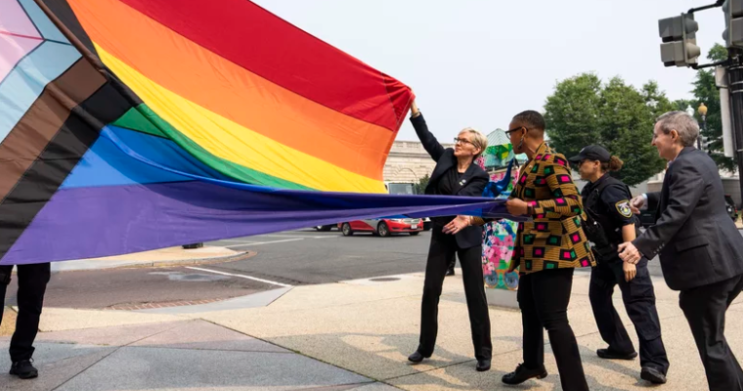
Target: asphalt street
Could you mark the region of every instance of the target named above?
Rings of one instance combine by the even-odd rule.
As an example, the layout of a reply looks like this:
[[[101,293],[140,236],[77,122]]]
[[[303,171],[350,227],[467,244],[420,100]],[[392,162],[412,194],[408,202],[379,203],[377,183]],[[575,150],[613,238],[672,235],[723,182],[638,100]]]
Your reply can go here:
[[[218,301],[280,287],[337,282],[346,280],[424,271],[427,250],[430,237],[427,231],[416,237],[405,235],[383,238],[361,233],[345,238],[339,231],[319,232],[313,229],[296,231],[213,242],[206,244],[258,252],[255,256],[244,260],[207,265],[160,268],[143,268],[65,272],[53,274],[47,290],[44,306],[73,308],[128,309],[138,306],[174,306],[191,304],[195,301]],[[14,277],[6,297],[6,305],[15,305],[17,286]]]
[[[257,251],[257,255],[244,261],[227,263],[218,265],[219,270],[250,275],[286,284],[295,285],[328,283],[346,280],[424,271],[426,256],[430,239],[430,232],[422,232],[418,237],[404,234],[383,238],[364,233],[355,233],[354,236],[345,237],[338,231],[320,232],[310,229],[276,234],[214,242],[208,244],[223,246],[238,250],[248,250]]]
[[[430,232],[422,232],[419,236],[400,235],[385,238],[359,233],[345,238],[339,231],[321,232],[311,229],[294,231],[212,242],[207,244],[227,247],[237,250],[249,250],[257,252],[255,256],[242,260],[195,267],[191,266],[67,272],[53,274],[46,297],[45,306],[54,307],[125,309],[141,305],[184,305],[197,300],[217,301],[280,287],[328,283],[349,280],[418,272],[425,270],[426,256],[430,239]],[[15,305],[16,283],[15,278],[8,290],[6,304]],[[652,276],[663,276],[657,258],[648,263]],[[590,269],[580,269],[579,273],[589,273]]]

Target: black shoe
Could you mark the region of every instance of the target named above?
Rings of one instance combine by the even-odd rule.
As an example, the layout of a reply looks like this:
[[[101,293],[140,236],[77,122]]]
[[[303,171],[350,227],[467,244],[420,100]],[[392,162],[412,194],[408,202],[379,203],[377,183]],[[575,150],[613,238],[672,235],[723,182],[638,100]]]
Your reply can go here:
[[[425,358],[429,358],[431,356],[425,356],[418,351],[416,351],[408,357],[409,362],[418,363],[422,362]]]
[[[446,273],[446,276],[454,276],[455,274],[454,268],[452,267],[453,268],[449,268]]]
[[[665,374],[653,367],[643,367],[641,371],[641,378],[654,384],[665,384],[667,380]]]
[[[482,372],[487,371],[491,368],[491,362],[490,358],[485,360],[477,360],[477,364],[476,369],[478,372]]]
[[[637,352],[625,353],[621,353],[614,351],[610,349],[598,349],[597,352],[598,357],[605,359],[631,360],[637,357]]]
[[[530,369],[526,367],[522,364],[519,364],[515,371],[507,374],[502,377],[502,382],[506,384],[513,385],[517,385],[522,383],[532,378],[542,379],[546,377],[548,374],[545,368],[543,367],[536,369]]]
[[[18,362],[14,362],[12,365],[9,373],[12,375],[15,375],[22,379],[29,379],[38,377],[38,370],[32,365],[30,360],[23,360]]]

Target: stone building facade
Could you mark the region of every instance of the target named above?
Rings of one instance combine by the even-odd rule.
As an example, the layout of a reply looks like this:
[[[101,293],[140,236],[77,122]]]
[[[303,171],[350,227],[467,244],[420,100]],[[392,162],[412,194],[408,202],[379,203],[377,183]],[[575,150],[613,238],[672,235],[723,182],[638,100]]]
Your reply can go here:
[[[419,141],[395,141],[388,156],[384,169],[383,176],[385,182],[398,183],[409,183],[416,184],[426,175],[430,176],[436,164],[425,150]],[[441,144],[446,148],[454,147],[452,144]]]

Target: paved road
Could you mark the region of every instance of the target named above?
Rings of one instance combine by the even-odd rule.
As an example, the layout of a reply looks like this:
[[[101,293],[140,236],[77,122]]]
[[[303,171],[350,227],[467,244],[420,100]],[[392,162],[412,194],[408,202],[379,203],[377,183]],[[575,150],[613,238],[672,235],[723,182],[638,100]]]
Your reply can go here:
[[[313,230],[296,231],[209,243],[238,250],[249,249],[258,252],[258,255],[244,261],[221,264],[215,267],[223,271],[246,274],[292,285],[314,284],[334,282],[345,280],[424,271],[430,236],[430,232],[423,232],[417,236],[402,235],[384,238],[361,233],[346,238],[336,230],[328,232],[320,232]]]
[[[162,269],[139,269],[72,272],[55,274],[50,283],[45,305],[53,307],[95,308],[124,308],[132,305],[165,303],[169,305],[201,299],[216,300],[231,298],[287,285],[317,284],[423,271],[431,232],[424,232],[415,237],[406,235],[382,238],[366,234],[344,237],[336,230],[323,232],[307,229],[281,233],[213,242],[208,244],[226,246],[237,250],[246,249],[257,251],[258,255],[245,260],[193,268],[181,267]],[[653,276],[662,276],[658,258],[648,264]],[[14,304],[16,288],[14,280],[8,291],[7,304]]]
[[[407,235],[382,238],[364,234],[346,237],[336,230],[328,232],[319,232],[311,229],[208,243],[236,249],[248,249],[259,252],[256,256],[240,261],[194,267],[185,267],[129,269],[67,272],[54,274],[48,288],[45,305],[52,307],[128,309],[138,305],[177,305],[196,300],[221,300],[288,285],[320,284],[353,279],[423,271],[430,237],[427,231],[416,237]],[[6,304],[15,306],[16,282],[15,278],[9,287]]]

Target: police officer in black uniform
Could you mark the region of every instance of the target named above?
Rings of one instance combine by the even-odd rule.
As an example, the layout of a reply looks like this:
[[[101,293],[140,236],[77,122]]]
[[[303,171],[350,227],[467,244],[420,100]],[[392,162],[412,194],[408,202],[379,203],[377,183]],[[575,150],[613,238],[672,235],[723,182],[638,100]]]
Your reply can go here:
[[[593,145],[585,148],[576,156],[570,159],[574,167],[578,167],[583,180],[590,181],[581,192],[589,223],[597,227],[596,234],[586,227],[585,232],[593,244],[598,265],[592,270],[589,295],[596,322],[602,338],[609,346],[596,352],[603,359],[635,359],[637,353],[618,314],[613,305],[612,297],[615,286],[619,285],[627,312],[637,331],[640,346],[641,378],[656,384],[665,384],[669,363],[661,335],[661,328],[655,304],[654,290],[645,259],[635,266],[622,262],[618,255],[617,248],[620,243],[634,240],[637,234],[639,220],[631,211],[629,202],[631,195],[629,188],[621,181],[608,175],[608,171],[618,171],[623,165],[622,161],[602,147]]]
[[[18,309],[16,329],[11,339],[9,352],[12,364],[9,373],[23,379],[29,379],[38,377],[38,372],[31,362],[34,351],[33,343],[37,335],[46,287],[50,279],[51,270],[50,263],[18,265],[17,270],[18,287],[17,300]],[[4,302],[7,287],[11,280],[12,265],[2,265],[0,269],[0,298],[3,302],[0,306],[0,323],[3,316]]]

